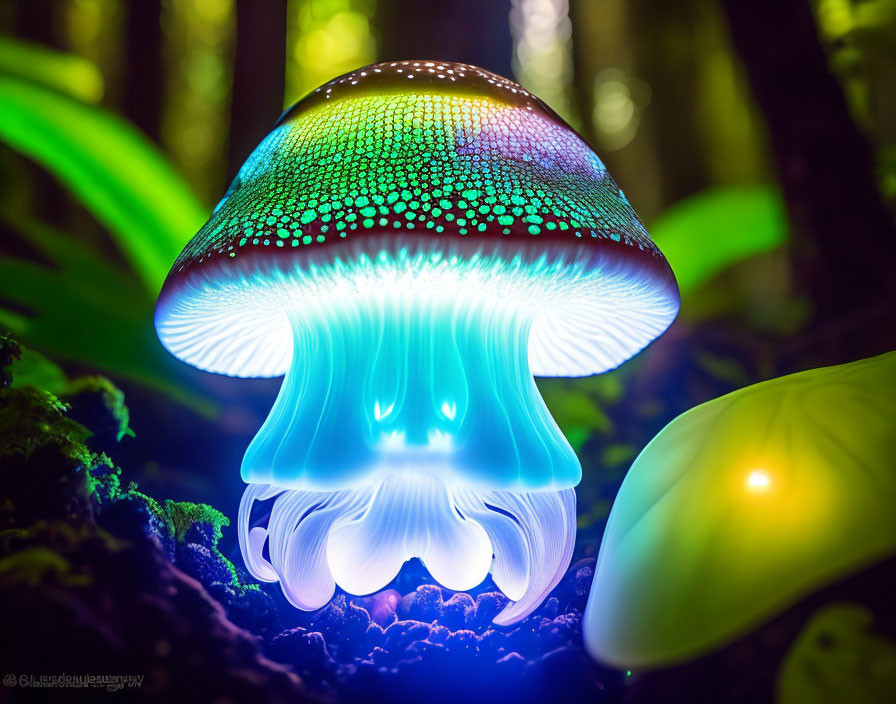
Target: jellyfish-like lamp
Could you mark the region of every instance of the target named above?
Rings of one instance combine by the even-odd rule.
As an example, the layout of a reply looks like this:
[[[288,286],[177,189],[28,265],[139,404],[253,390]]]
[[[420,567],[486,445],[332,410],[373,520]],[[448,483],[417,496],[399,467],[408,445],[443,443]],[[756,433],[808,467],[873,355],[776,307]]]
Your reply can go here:
[[[575,537],[575,488],[581,465],[539,396],[532,376],[584,376],[614,368],[663,332],[678,312],[678,290],[668,265],[596,155],[566,123],[521,86],[471,66],[430,61],[407,61],[368,66],[323,85],[287,111],[241,169],[209,220],[177,259],[159,297],[155,321],[160,340],[176,357],[204,370],[240,377],[286,376],[274,407],[244,456],[241,475],[248,484],[237,521],[241,548],[248,570],[261,581],[278,582],[293,605],[310,611],[328,603],[337,585],[351,594],[370,594],[389,583],[408,559],[419,558],[437,582],[452,590],[469,590],[490,575],[511,602],[495,621],[508,624],[530,613],[560,578],[570,559]]]

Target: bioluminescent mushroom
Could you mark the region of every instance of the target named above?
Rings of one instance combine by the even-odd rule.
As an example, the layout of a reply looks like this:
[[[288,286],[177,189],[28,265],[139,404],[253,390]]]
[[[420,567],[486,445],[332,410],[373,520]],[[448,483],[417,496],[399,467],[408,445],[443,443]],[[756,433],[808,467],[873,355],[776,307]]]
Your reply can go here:
[[[435,580],[452,590],[471,589],[491,573],[496,584],[512,601],[496,620],[505,624],[526,616],[558,581],[571,557],[575,531],[575,486],[580,478],[580,464],[540,398],[532,375],[590,375],[618,366],[666,329],[678,310],[678,291],[669,267],[598,158],[569,126],[520,86],[474,67],[440,62],[408,61],[369,66],[329,82],[289,109],[243,167],[213,215],[178,258],[160,294],[155,325],[163,344],[178,358],[208,371],[238,376],[286,376],[273,409],[244,456],[241,475],[248,484],[238,516],[239,539],[248,570],[260,580],[279,581],[288,599],[300,609],[317,609],[332,597],[336,585],[355,595],[384,588],[409,558],[420,558]],[[255,519],[253,504],[272,502],[266,524]]]
[[[751,386],[699,406],[676,418],[649,443],[627,474],[610,514],[582,627],[587,648],[596,659],[629,668],[669,665],[701,655],[735,638],[813,590],[896,552],[896,474],[893,470],[896,459],[896,352],[849,364],[799,373]]]

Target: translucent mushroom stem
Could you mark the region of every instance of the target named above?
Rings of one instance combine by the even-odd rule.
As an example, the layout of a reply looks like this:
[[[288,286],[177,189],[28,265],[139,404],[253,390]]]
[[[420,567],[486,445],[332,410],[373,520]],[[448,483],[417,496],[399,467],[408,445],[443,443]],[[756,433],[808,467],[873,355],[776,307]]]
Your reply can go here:
[[[331,597],[336,584],[350,593],[367,594],[386,586],[409,558],[420,557],[434,579],[451,590],[474,588],[491,572],[496,584],[513,602],[497,619],[508,623],[529,614],[558,580],[569,562],[575,534],[574,486],[581,476],[579,462],[543,403],[528,367],[529,332],[537,310],[525,301],[500,300],[475,289],[442,291],[403,286],[401,294],[392,289],[311,301],[289,308],[294,341],[292,362],[272,412],[247,451],[242,466],[243,478],[250,483],[241,508],[239,530],[242,550],[251,572],[261,580],[280,581],[288,598],[301,609],[319,608]],[[275,498],[267,525],[252,525],[253,502]]]
[[[288,315],[293,329],[293,359],[271,413],[245,454],[241,471],[244,481],[290,488],[337,490],[375,482],[402,468],[439,475],[448,483],[492,489],[532,490],[574,487],[581,475],[579,462],[542,401],[528,366],[528,341],[534,310],[526,304],[483,297],[474,290],[465,295],[413,292],[409,293],[373,292],[332,300],[314,300]]]

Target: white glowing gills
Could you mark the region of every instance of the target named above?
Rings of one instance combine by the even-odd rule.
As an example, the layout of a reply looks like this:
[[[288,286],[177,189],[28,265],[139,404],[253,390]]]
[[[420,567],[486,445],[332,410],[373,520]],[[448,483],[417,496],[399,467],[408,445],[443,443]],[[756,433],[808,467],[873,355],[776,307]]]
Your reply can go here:
[[[411,89],[399,74],[408,64],[398,62],[337,79],[288,111],[243,168],[224,200],[177,261],[160,295],[155,318],[159,338],[172,353],[200,369],[237,376],[285,376],[278,399],[242,460],[242,479],[248,483],[236,525],[247,569],[260,581],[278,582],[294,606],[311,611],[326,604],[337,587],[354,594],[369,594],[389,585],[409,559],[420,558],[434,580],[451,590],[470,590],[489,576],[511,601],[494,621],[509,624],[532,612],[561,578],[571,558],[575,540],[575,487],[582,473],[578,460],[544,405],[532,376],[597,374],[624,362],[665,330],[678,310],[678,293],[672,272],[595,154],[548,108],[515,84],[472,67],[453,64],[451,84],[421,73]]]
[[[238,528],[247,565],[258,580],[282,583],[286,597],[299,609],[312,610],[325,605],[333,595],[337,583],[348,593],[367,594],[389,585],[405,561],[419,556],[438,583],[458,592],[478,586],[490,572],[497,587],[513,602],[494,621],[499,624],[511,623],[531,612],[560,580],[571,557],[575,533],[575,496],[573,488],[557,492],[478,492],[468,489],[451,490],[436,476],[420,473],[409,476],[396,475],[374,489],[334,492],[286,491],[266,485],[250,485],[241,504]],[[249,516],[254,500],[277,496],[267,528],[249,526]],[[267,559],[262,553],[266,540],[270,540]]]

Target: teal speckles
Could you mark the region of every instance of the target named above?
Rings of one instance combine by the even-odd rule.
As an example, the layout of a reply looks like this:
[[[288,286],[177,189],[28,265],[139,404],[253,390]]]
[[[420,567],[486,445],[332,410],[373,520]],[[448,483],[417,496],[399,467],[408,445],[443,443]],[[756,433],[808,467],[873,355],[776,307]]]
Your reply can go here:
[[[361,76],[351,88],[341,87],[335,100],[322,100],[318,90],[306,109],[301,103],[268,136],[244,164],[233,189],[174,264],[177,271],[189,263],[210,258],[232,246],[320,245],[369,232],[412,233],[426,237],[439,233],[485,237],[520,236],[572,240],[591,230],[609,233],[612,243],[601,237],[584,239],[596,246],[626,246],[661,256],[599,159],[575,132],[528,95],[522,102],[514,98],[505,79],[483,82],[481,71],[475,91],[465,88],[461,80],[421,84],[419,93],[403,86],[373,91]]]

